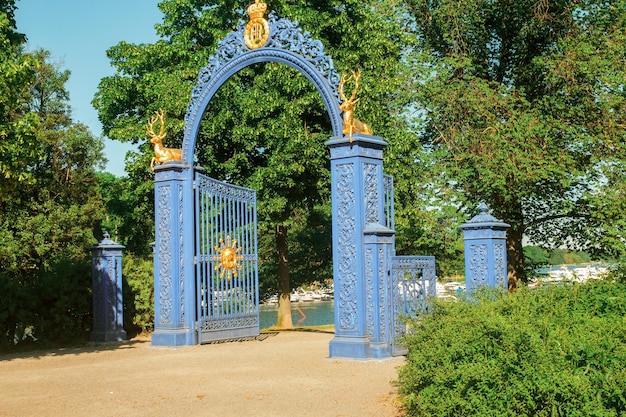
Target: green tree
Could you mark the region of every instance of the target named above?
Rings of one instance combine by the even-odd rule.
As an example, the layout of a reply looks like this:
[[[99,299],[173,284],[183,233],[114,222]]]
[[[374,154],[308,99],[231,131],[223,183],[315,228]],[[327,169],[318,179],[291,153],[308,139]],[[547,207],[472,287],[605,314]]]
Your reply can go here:
[[[60,70],[58,64],[48,63],[49,53],[40,50],[29,54],[33,77],[28,86],[28,101],[22,104],[22,113],[27,121],[32,114],[39,121],[32,152],[39,156],[34,159],[24,158],[20,162],[33,181],[22,181],[19,187],[12,187],[0,205],[0,323],[2,336],[0,344],[4,348],[30,339],[51,342],[84,336],[91,323],[91,283],[89,247],[95,243],[94,232],[102,216],[102,202],[96,191],[95,170],[103,167],[103,144],[101,139],[93,136],[84,125],[72,122],[65,83],[70,72]]]
[[[151,244],[154,238],[153,227],[154,220],[150,212],[146,213],[146,208],[152,203],[153,191],[147,182],[138,183],[143,187],[137,188],[131,177],[119,177],[107,172],[96,173],[98,189],[106,208],[105,217],[102,222],[102,230],[109,231],[114,238],[113,240],[126,246],[125,252],[144,258],[152,254]]]
[[[514,287],[525,278],[522,238],[525,234],[534,240],[555,247],[565,244],[579,249],[624,250],[623,236],[624,172],[624,137],[626,130],[625,69],[626,3],[622,1],[571,0],[558,2],[469,0],[461,2],[449,0],[407,0],[414,20],[406,29],[415,31],[421,48],[413,57],[420,85],[416,92],[424,122],[422,136],[436,162],[433,175],[443,187],[456,189],[466,195],[462,205],[469,216],[480,201],[488,202],[496,216],[512,225],[508,235],[509,284]],[[606,220],[615,215],[617,224]]]
[[[549,252],[545,249],[541,247],[537,246],[530,245],[523,248],[525,259],[525,265],[530,269],[534,270],[534,269],[551,265]]]
[[[39,121],[36,114],[30,111],[28,106],[32,92],[31,88],[34,78],[34,73],[37,63],[33,56],[23,52],[25,36],[17,31],[14,17],[15,5],[14,0],[1,0],[0,5],[0,74],[0,127],[0,179],[0,203],[8,197],[8,193],[15,189],[20,183],[31,183],[35,180],[29,169],[30,165],[43,157],[41,147],[37,144],[36,135]]]
[[[196,145],[197,162],[206,169],[208,175],[257,189],[259,200],[261,270],[278,278],[260,277],[265,286],[273,285],[281,292],[280,326],[291,327],[288,299],[293,277],[297,283],[314,278],[305,271],[317,271],[314,279],[330,272],[329,162],[323,143],[331,136],[330,124],[319,95],[304,76],[285,66],[277,64],[257,64],[244,69],[231,78],[216,94],[204,115]],[[217,42],[235,27],[239,19],[248,19],[240,3],[207,1],[168,0],[158,4],[164,15],[163,22],[155,26],[162,39],[154,44],[133,45],[123,42],[108,50],[108,56],[118,73],[102,80],[94,101],[107,136],[116,140],[140,142],[140,152],[128,160],[127,168],[134,184],[150,184],[151,176],[148,170],[152,150],[144,143],[146,119],[156,110],[163,109],[167,113],[168,146],[180,146],[183,137],[184,115],[197,74],[217,47]],[[343,74],[360,67],[364,71],[357,116],[373,125],[375,133],[394,143],[415,138],[408,134],[400,114],[409,97],[408,93],[391,95],[392,90],[406,92],[402,56],[406,36],[394,19],[397,13],[390,5],[355,1],[322,1],[312,4],[271,1],[267,7],[282,16],[296,21],[324,43],[326,52],[333,57],[336,66]],[[310,243],[314,245],[306,256],[290,257],[292,248],[303,248]],[[307,231],[320,233],[314,241]],[[152,203],[143,207],[145,213],[152,209]]]

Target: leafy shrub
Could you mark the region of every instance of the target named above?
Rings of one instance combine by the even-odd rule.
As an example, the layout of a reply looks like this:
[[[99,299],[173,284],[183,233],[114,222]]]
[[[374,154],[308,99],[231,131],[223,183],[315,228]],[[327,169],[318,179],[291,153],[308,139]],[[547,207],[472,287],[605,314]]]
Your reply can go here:
[[[406,363],[399,375],[402,400],[408,416],[619,416],[626,412],[626,283],[606,281],[583,284],[570,284],[544,287],[532,291],[522,290],[515,294],[481,294],[478,302],[436,303],[432,315],[415,324],[415,333],[404,341],[409,349]]]
[[[0,275],[0,323],[2,334],[0,341],[0,351],[7,351],[24,348],[28,345],[46,346],[86,341],[92,322],[91,267],[89,258],[77,259],[61,258],[51,264],[49,268],[34,271],[31,276],[25,276],[13,279]]]
[[[44,274],[37,280],[35,293],[30,295],[36,298],[38,307],[33,324],[35,336],[47,344],[59,344],[86,340],[93,323],[92,308],[92,293],[91,258],[85,258],[81,260],[63,259],[56,263],[50,272]]]
[[[123,275],[123,290],[124,314],[125,329],[130,335],[134,331],[143,332],[151,330],[154,325],[154,287],[153,264],[152,260],[138,257],[131,254],[124,254],[122,265]]]

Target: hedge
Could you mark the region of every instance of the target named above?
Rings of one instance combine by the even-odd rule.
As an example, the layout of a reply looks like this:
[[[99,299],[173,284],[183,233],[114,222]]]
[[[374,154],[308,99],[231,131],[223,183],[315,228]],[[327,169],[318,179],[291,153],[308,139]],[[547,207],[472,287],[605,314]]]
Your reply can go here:
[[[473,416],[505,416],[562,417],[619,416],[626,414],[626,283],[604,280],[583,284],[571,283],[547,286],[533,290],[521,290],[514,294],[482,293],[472,302],[434,302],[433,314],[413,324],[415,332],[404,341],[409,349],[406,362],[399,374],[401,398],[406,416]]]

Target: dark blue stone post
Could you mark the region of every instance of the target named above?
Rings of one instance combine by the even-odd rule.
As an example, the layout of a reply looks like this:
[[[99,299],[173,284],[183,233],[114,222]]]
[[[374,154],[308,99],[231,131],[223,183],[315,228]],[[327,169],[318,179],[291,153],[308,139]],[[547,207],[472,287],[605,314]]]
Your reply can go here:
[[[488,213],[488,207],[482,202],[479,207],[480,213],[461,226],[464,233],[464,241],[466,284],[466,291],[468,295],[482,287],[507,289],[507,266],[506,243],[506,231],[510,226]]]
[[[98,244],[92,247],[92,274],[93,296],[93,328],[91,334],[91,340],[97,342],[108,342],[125,340],[127,335],[123,327],[122,269],[122,251],[125,247],[111,240],[109,234],[105,231],[104,238]]]

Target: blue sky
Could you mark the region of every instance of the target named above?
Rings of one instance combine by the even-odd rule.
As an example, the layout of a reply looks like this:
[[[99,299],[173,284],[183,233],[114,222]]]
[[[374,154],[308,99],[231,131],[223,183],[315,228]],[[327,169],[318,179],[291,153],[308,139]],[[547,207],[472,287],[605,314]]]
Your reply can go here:
[[[106,50],[123,40],[130,43],[153,43],[158,39],[153,25],[161,22],[162,15],[157,6],[159,0],[17,0],[16,22],[18,31],[25,34],[28,39],[28,50],[42,48],[50,51],[52,61],[62,63],[62,69],[71,70],[71,75],[66,87],[70,93],[73,119],[86,124],[95,135],[102,135],[102,128],[95,110],[91,104],[101,78],[115,74],[106,55]],[[124,155],[133,146],[106,139],[106,156],[109,160],[106,170],[118,176],[124,175]]]

